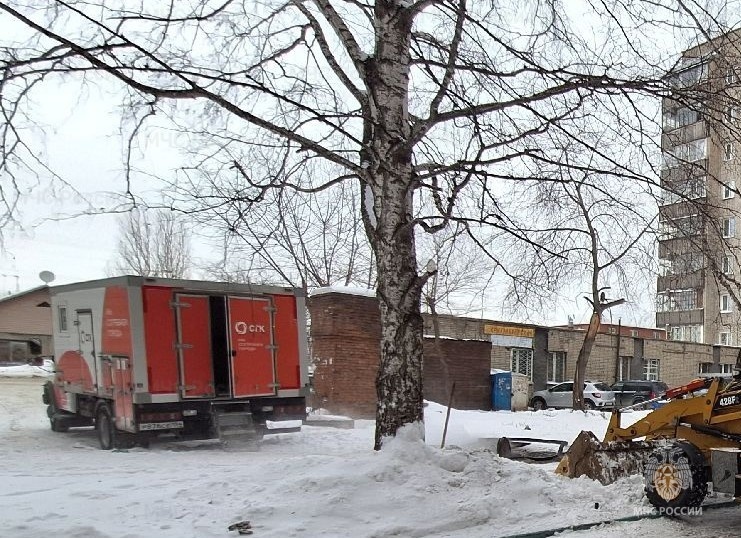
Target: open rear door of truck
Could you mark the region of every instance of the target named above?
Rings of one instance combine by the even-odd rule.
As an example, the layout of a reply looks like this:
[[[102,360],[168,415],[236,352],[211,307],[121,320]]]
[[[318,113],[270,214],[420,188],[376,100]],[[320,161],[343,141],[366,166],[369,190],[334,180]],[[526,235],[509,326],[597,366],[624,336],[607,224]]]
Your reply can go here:
[[[230,324],[229,333],[231,352],[232,380],[234,397],[261,396],[275,395],[276,391],[275,376],[275,352],[272,317],[274,309],[270,298],[236,297],[230,296],[228,300],[229,320]]]

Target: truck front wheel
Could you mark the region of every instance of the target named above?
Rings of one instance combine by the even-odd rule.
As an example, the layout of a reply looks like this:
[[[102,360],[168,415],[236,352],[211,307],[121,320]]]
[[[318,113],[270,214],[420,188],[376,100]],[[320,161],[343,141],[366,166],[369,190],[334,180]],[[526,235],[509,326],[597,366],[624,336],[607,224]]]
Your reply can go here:
[[[47,413],[50,423],[51,430],[54,432],[67,432],[69,428],[59,417],[58,409],[56,406],[52,383],[46,383],[44,390],[44,402],[47,403]]]
[[[102,405],[97,409],[95,425],[97,432],[99,442],[101,450],[111,450],[116,445],[116,434],[115,425],[109,407],[106,405]]]

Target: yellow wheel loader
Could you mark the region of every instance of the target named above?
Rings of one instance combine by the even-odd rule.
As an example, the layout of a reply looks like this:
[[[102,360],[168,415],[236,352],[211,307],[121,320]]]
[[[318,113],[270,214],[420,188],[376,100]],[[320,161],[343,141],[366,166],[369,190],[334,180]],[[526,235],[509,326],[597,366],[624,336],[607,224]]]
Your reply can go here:
[[[603,442],[599,441],[591,432],[583,431],[569,448],[559,464],[556,472],[569,477],[587,476],[604,484],[608,484],[624,476],[643,472],[646,485],[645,492],[650,503],[660,509],[700,506],[708,491],[708,482],[712,481],[714,490],[741,498],[741,379],[708,378],[695,380],[686,385],[669,390],[662,398],[667,402],[630,426],[622,426],[623,413],[627,408],[613,411]]]

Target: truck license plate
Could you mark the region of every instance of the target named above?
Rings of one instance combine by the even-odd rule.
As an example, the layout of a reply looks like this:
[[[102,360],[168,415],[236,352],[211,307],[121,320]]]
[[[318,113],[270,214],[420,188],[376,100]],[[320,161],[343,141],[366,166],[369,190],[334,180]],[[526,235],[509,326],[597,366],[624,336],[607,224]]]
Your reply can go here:
[[[145,423],[139,424],[139,431],[163,430],[170,429],[183,428],[184,426],[183,421],[173,421],[169,422]]]

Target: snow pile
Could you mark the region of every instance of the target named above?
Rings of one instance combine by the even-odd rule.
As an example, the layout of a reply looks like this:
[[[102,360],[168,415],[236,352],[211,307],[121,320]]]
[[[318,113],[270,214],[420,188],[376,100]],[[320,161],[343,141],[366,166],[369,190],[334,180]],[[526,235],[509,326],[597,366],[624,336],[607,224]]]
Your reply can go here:
[[[65,434],[51,432],[40,399],[43,379],[0,379],[0,438],[4,439],[0,475],[6,494],[0,509],[3,525],[0,535],[25,536],[229,537],[228,525],[248,519],[259,537],[418,537],[487,538],[631,515],[645,506],[640,478],[630,478],[607,487],[587,479],[572,480],[553,474],[555,464],[535,465],[498,458],[495,453],[496,438],[500,435],[561,438],[574,436],[585,426],[601,436],[608,419],[596,412],[549,411],[536,413],[486,412],[453,410],[445,449],[439,449],[445,408],[431,402],[427,407],[423,442],[421,425],[408,425],[379,452],[373,451],[373,422],[357,420],[352,430],[307,426],[300,433],[268,435],[257,450],[239,446],[225,447],[213,442],[188,443],[156,442],[150,448],[107,452],[99,450],[93,429],[74,429]]]
[[[340,293],[348,295],[355,295],[369,297],[376,297],[376,290],[372,289],[353,286],[334,285],[334,286],[319,288],[311,291],[310,295],[313,296],[321,295],[331,293]]]
[[[0,377],[49,377],[54,375],[54,364],[52,360],[48,359],[44,359],[42,366],[37,366],[29,364],[9,366],[0,366]]]

